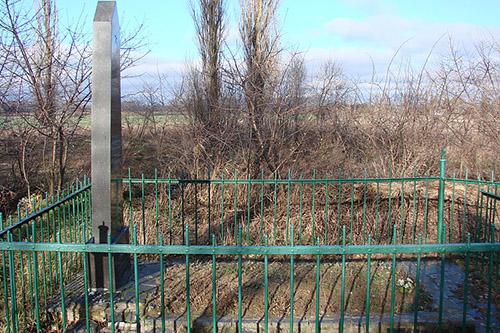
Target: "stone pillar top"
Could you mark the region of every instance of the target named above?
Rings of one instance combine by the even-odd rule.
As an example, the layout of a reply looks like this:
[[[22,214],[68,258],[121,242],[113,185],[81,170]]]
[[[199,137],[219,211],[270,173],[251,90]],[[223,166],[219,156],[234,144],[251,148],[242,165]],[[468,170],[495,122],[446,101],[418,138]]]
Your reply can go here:
[[[116,13],[116,1],[99,1],[97,5],[97,6],[94,18],[94,22],[111,22],[113,21],[113,17]]]

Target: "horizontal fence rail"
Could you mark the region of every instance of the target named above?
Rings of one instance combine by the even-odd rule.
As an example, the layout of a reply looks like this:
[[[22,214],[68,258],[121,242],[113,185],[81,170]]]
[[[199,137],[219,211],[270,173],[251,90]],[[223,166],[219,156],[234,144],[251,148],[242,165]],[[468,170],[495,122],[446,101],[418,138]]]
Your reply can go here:
[[[251,295],[256,293],[259,303],[258,324],[264,332],[277,323],[273,322],[277,304],[286,304],[280,326],[283,331],[305,330],[305,320],[314,324],[309,331],[331,328],[341,330],[357,325],[358,329],[369,331],[381,324],[389,330],[400,328],[422,329],[431,325],[435,330],[480,327],[490,330],[500,329],[499,322],[498,281],[500,270],[500,243],[470,243],[470,235],[465,244],[422,244],[422,236],[418,235],[418,244],[396,244],[396,237],[392,245],[372,245],[370,235],[366,245],[347,245],[348,236],[344,227],[341,245],[324,245],[319,238],[314,246],[300,246],[293,242],[287,246],[269,246],[266,234],[264,246],[243,246],[241,226],[236,247],[217,245],[214,235],[212,246],[193,245],[189,243],[190,229],[186,228],[186,244],[173,246],[162,245],[163,237],[154,245],[138,245],[134,226],[132,244],[92,244],[62,243],[59,236],[58,243],[14,242],[9,231],[7,241],[0,242],[2,261],[0,284],[4,297],[2,327],[8,331],[31,329],[42,331],[53,329],[62,330],[78,323],[89,330],[92,322],[98,320],[109,328],[127,327],[131,330],[151,329],[164,330],[171,325],[173,313],[168,312],[172,304],[179,306],[171,296],[173,292],[183,301],[180,313],[174,314],[188,332],[200,320],[208,315],[215,331],[221,324],[221,317],[228,314],[221,305],[229,293],[234,299],[234,325],[239,331],[252,320],[245,313]],[[112,289],[98,296],[90,292],[86,274],[89,253],[105,253],[111,264],[113,253],[128,253],[133,259],[134,274],[126,290],[119,291]],[[448,291],[456,288],[454,281],[456,273],[448,268],[450,261],[463,272],[459,294],[460,315],[449,318],[447,306]],[[149,284],[140,275],[145,262],[159,263],[153,295],[146,300],[143,295]],[[429,260],[437,269],[437,293],[431,294],[425,285],[429,278],[418,275],[429,267]],[[474,297],[479,293],[484,295],[484,310],[479,320],[471,314],[478,305]],[[382,280],[386,298],[381,310],[377,300],[380,284],[377,280]],[[200,314],[200,296],[191,292],[200,292],[199,283],[203,283],[204,307],[209,309]],[[298,295],[310,294],[310,310],[305,311]],[[363,295],[360,305],[354,306],[355,299],[350,296],[357,287]],[[132,295],[125,300],[129,304],[128,323],[124,322],[123,295]],[[337,304],[333,306],[326,296],[327,292],[335,294]],[[331,289],[330,285],[336,278],[339,289]],[[96,311],[96,306],[104,305],[107,311]],[[155,304],[153,312],[146,304]],[[234,281],[229,286],[226,278]],[[397,235],[396,224],[392,231]],[[279,277],[279,287],[275,281]]]

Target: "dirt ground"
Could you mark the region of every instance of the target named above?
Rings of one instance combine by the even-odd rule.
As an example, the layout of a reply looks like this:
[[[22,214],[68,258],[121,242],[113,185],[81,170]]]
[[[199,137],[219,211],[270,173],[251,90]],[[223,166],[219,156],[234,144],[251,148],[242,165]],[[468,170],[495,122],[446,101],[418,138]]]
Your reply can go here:
[[[242,316],[260,316],[264,315],[265,288],[264,263],[260,261],[244,261],[242,265]],[[286,261],[269,262],[268,272],[269,316],[285,317],[290,315],[291,304],[290,297],[290,263]],[[316,310],[316,262],[300,262],[294,264],[294,316],[313,317]],[[212,315],[212,262],[190,264],[190,313],[207,316]],[[238,262],[218,262],[216,272],[217,293],[216,312],[218,316],[238,314]],[[342,272],[340,261],[320,264],[320,300],[319,311],[320,315],[339,315],[341,310]],[[367,269],[366,262],[347,262],[345,270],[345,314],[362,314],[366,313]],[[391,313],[391,261],[378,261],[371,264],[370,314]],[[167,315],[181,315],[186,311],[185,272],[185,265],[175,264],[166,268],[164,278],[166,291],[164,302]],[[396,270],[394,296],[394,305],[395,313],[413,312],[416,291],[414,282],[404,272]],[[430,297],[421,289],[419,295],[419,310],[425,310]],[[159,309],[161,305],[160,294],[151,296],[151,302],[156,303],[153,308]]]

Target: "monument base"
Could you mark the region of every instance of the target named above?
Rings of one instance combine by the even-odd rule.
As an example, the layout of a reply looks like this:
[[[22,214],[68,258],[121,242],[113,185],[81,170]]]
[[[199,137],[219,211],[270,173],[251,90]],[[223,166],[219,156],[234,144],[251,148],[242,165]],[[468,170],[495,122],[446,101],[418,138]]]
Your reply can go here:
[[[107,253],[90,253],[88,257],[88,276],[90,289],[110,289],[109,280],[110,276],[109,267],[109,259]],[[131,265],[130,254],[126,253],[116,253],[111,254],[113,274],[112,275],[114,286],[113,284],[114,291],[122,287],[129,282],[131,275]],[[127,226],[123,226],[111,239],[111,244],[129,244],[129,229]],[[87,244],[94,244],[95,242],[93,237]]]

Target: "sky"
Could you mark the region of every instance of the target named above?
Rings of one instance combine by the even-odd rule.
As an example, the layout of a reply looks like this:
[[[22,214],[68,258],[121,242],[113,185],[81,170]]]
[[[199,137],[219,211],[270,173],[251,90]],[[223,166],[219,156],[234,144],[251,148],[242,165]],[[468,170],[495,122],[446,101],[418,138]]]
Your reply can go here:
[[[384,72],[394,55],[417,66],[423,63],[432,49],[435,54],[443,53],[451,38],[456,45],[470,47],[481,41],[496,38],[500,41],[500,21],[497,16],[500,11],[500,1],[493,0],[296,0],[281,0],[278,17],[282,32],[282,45],[302,53],[311,72],[327,60],[332,59],[341,64],[346,74],[352,77],[371,77],[374,65],[377,72]],[[131,70],[130,74],[153,74],[157,72],[166,73],[174,77],[180,73],[187,63],[198,60],[193,24],[190,14],[189,0],[116,0],[122,29],[144,22],[147,36],[152,50],[142,64]],[[83,0],[56,0],[61,22],[73,22],[81,16],[90,32],[91,24],[97,1]],[[227,11],[229,19],[227,42],[230,47],[237,47],[239,0],[226,0],[228,5]]]

